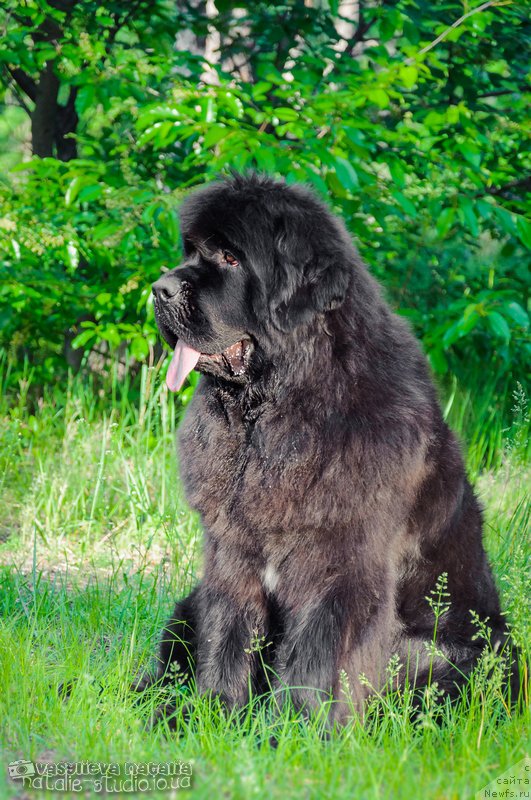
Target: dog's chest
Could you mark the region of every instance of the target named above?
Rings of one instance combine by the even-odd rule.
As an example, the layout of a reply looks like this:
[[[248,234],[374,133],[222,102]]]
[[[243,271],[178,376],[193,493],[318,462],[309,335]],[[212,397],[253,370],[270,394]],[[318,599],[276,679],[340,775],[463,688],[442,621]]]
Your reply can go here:
[[[179,429],[178,445],[181,476],[189,504],[201,513],[206,525],[211,528],[225,519],[233,519],[242,477],[248,460],[249,446],[248,432],[236,404],[226,403],[222,405],[215,397],[198,391],[192,402]]]
[[[243,419],[239,405],[228,402],[221,405],[213,394],[199,391],[194,397],[179,431],[179,456],[182,479],[189,504],[200,513],[210,535],[218,540],[269,560],[272,553],[289,552],[298,529],[313,512],[308,503],[308,487],[312,484],[316,470],[311,433],[304,425],[284,426],[282,417],[272,409],[263,409],[262,415],[255,424]],[[272,591],[276,577],[271,567],[263,577],[265,583]]]

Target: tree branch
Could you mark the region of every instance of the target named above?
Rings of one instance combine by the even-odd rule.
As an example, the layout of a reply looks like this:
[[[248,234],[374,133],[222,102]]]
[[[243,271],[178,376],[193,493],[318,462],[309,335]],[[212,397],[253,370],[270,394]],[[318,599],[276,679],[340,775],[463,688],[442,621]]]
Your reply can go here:
[[[365,40],[365,36],[377,20],[376,15],[367,21],[365,21],[362,13],[360,13],[358,25],[356,30],[344,52],[351,56],[352,56],[356,45]]]
[[[509,89],[503,89],[491,91],[483,93],[476,95],[477,100],[478,99],[501,96],[510,94],[521,93],[527,93],[529,90],[524,86],[516,86],[515,88]]]
[[[500,7],[511,4],[512,0],[488,0],[486,2],[463,15],[442,32],[438,37],[419,51],[416,55],[406,59],[405,64],[410,65],[415,64],[419,57],[430,51],[435,47],[449,35],[451,31],[457,28],[465,21],[472,16],[483,11],[492,6]]]
[[[13,68],[7,65],[7,69],[13,79],[16,83],[32,101],[35,101],[37,93],[37,85],[34,80],[21,69],[19,68]]]
[[[26,102],[17,83],[13,79],[11,74],[6,65],[4,65],[7,73],[6,86],[12,90],[14,99],[16,104],[20,107],[31,117],[32,112],[30,108]]]
[[[531,189],[531,176],[527,176],[520,179],[514,180],[499,187],[490,187],[476,196],[480,197],[486,194],[493,196],[502,196],[514,189],[521,189],[524,191]]]

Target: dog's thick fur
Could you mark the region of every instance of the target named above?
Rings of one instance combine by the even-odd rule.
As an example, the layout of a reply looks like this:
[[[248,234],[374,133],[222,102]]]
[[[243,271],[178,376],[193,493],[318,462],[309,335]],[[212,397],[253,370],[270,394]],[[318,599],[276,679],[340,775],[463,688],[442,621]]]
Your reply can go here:
[[[161,639],[159,678],[169,677],[173,664],[194,671],[198,690],[219,694],[231,707],[246,703],[250,686],[264,690],[263,659],[271,668],[272,689],[290,687],[295,707],[312,710],[327,696],[334,696],[333,719],[342,722],[348,717],[350,698],[360,710],[370,689],[358,679],[362,672],[374,688],[382,687],[389,658],[396,653],[405,666],[400,677],[422,687],[430,678],[453,695],[471,670],[484,644],[473,639],[472,609],[490,625],[494,642],[505,641],[503,617],[482,541],[482,514],[465,472],[458,442],[443,420],[425,358],[405,321],[391,311],[357,254],[343,225],[307,189],[252,175],[215,183],[190,195],[180,214],[186,261],[155,284],[155,310],[161,333],[173,347],[178,337],[203,354],[198,365],[203,374],[179,432],[181,474],[189,504],[200,513],[204,529],[204,576],[190,595],[178,603]],[[438,622],[436,637],[439,656],[429,655],[425,646],[434,634],[434,614],[426,598],[445,572],[452,607]],[[236,369],[225,353],[238,341],[243,342]],[[342,670],[347,674],[351,697],[346,699]],[[266,644],[260,655],[252,642],[261,639]]]

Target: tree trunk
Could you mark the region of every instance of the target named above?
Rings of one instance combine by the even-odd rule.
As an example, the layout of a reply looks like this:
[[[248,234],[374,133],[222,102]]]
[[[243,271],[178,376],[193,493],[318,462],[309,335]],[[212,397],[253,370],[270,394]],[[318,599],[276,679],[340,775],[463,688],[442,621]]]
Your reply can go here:
[[[79,119],[76,111],[75,104],[77,93],[77,87],[73,87],[70,92],[66,106],[58,106],[57,122],[55,133],[55,139],[57,155],[58,160],[67,161],[77,157],[77,144],[75,138],[68,134],[75,134]]]
[[[58,109],[57,100],[59,88],[59,80],[54,71],[52,62],[47,62],[41,74],[36,93],[35,104],[31,119],[32,139],[32,148],[33,154],[42,157],[52,157],[58,116]]]
[[[70,92],[67,104],[63,106],[58,104],[58,97],[60,82],[54,71],[52,62],[47,62],[41,74],[35,93],[35,106],[31,116],[32,146],[33,154],[42,157],[51,157],[55,154],[59,160],[68,161],[77,157],[77,147],[75,139],[68,135],[76,132],[78,121],[78,115],[75,108],[75,101],[77,94],[77,88],[73,87]]]

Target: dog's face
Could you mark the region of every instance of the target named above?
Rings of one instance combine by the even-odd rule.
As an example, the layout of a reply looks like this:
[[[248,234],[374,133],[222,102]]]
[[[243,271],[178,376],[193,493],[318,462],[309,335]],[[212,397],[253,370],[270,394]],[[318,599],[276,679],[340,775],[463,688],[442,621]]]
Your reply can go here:
[[[255,349],[266,349],[273,342],[280,343],[297,328],[310,322],[318,315],[337,308],[343,302],[352,270],[354,251],[343,228],[324,206],[302,187],[289,186],[255,175],[212,184],[193,193],[181,208],[181,229],[185,259],[182,265],[164,274],[153,286],[155,313],[160,332],[175,352],[167,376],[168,387],[175,391],[181,387],[188,373],[194,368],[236,382],[245,381]]]

